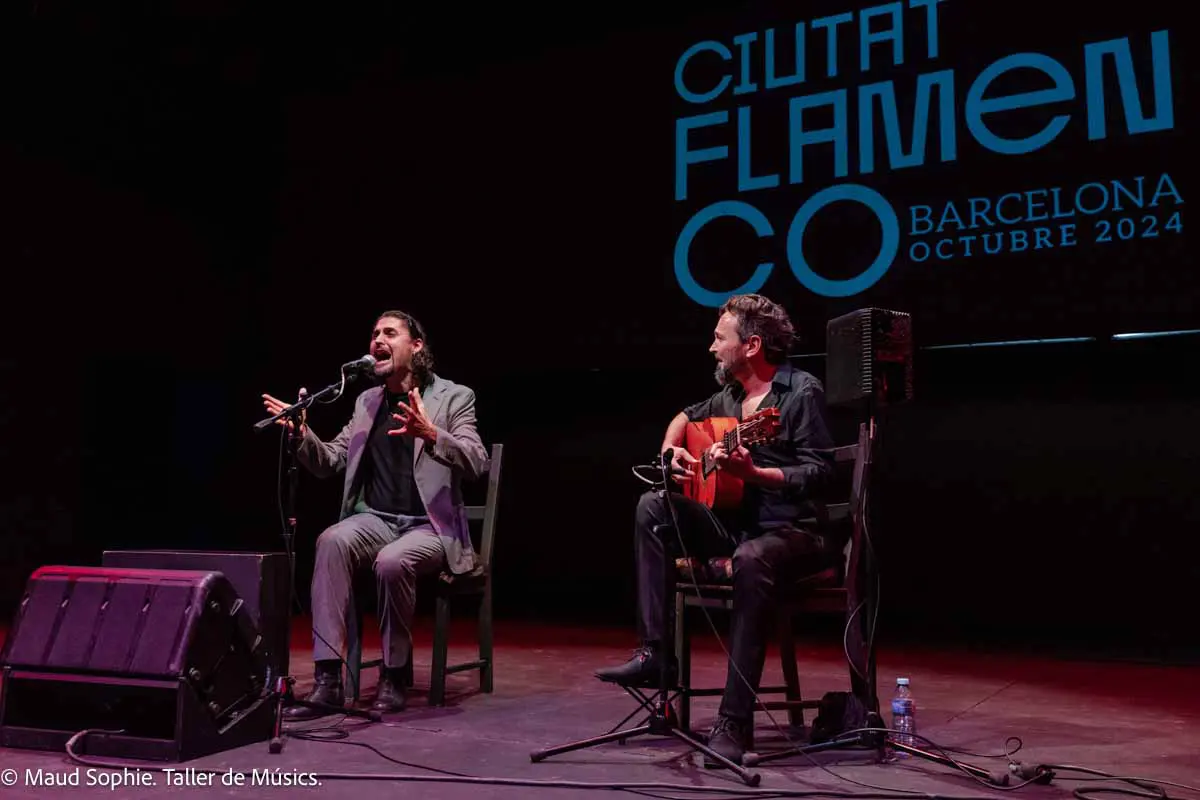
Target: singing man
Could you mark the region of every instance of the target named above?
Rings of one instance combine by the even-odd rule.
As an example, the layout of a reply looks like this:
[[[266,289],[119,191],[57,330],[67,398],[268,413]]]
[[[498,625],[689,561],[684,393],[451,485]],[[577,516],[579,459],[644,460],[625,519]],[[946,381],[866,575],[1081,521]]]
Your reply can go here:
[[[376,360],[373,376],[384,384],[366,390],[357,399],[352,417],[335,438],[325,443],[303,422],[297,458],[314,475],[325,478],[344,471],[343,498],[338,521],[318,537],[311,588],[315,685],[307,700],[339,707],[345,705],[340,666],[346,649],[347,615],[352,612],[352,580],[362,567],[371,564],[377,588],[384,664],[372,709],[384,713],[403,710],[407,698],[401,672],[412,657],[412,628],[418,578],[446,569],[455,574],[469,573],[477,564],[461,490],[462,480],[474,480],[489,470],[489,458],[476,427],[474,391],[436,375],[426,333],[418,321],[404,311],[387,311],[378,317],[371,336],[370,353]],[[296,705],[285,710],[289,720],[307,719],[324,713]],[[273,416],[289,405],[271,396],[262,395],[267,412]]]

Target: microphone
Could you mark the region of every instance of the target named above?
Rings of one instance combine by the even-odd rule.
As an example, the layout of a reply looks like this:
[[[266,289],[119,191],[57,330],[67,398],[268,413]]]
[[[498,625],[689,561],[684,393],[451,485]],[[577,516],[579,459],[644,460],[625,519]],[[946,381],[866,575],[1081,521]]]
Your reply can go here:
[[[661,465],[668,467],[672,464],[674,455],[674,448],[667,448],[661,455]]]
[[[373,356],[369,355],[365,355],[360,358],[342,365],[341,369],[343,372],[350,371],[354,371],[372,369],[377,362]]]

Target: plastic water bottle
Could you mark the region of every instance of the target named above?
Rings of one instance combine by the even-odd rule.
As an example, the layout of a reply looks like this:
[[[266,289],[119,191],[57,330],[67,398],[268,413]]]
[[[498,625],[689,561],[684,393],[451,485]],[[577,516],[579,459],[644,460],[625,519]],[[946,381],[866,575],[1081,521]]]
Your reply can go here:
[[[916,741],[913,735],[917,732],[915,715],[916,707],[908,678],[898,678],[896,682],[896,691],[892,701],[892,729],[897,732],[891,734],[892,741],[906,746],[916,746]],[[896,756],[904,756],[909,754],[897,752]]]

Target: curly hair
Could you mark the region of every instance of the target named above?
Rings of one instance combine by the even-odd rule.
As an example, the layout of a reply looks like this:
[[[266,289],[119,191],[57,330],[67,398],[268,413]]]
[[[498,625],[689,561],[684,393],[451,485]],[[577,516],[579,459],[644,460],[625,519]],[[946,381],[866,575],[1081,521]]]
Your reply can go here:
[[[737,331],[742,342],[753,336],[760,336],[765,357],[770,364],[782,364],[787,360],[794,338],[794,327],[785,309],[764,296],[756,294],[745,294],[731,297],[720,307],[719,316],[729,312],[738,320]]]
[[[388,310],[378,315],[377,320],[385,318],[397,318],[405,324],[411,339],[422,341],[423,347],[413,354],[411,367],[415,385],[425,387],[432,381],[434,369],[434,357],[424,328],[416,318],[406,312],[398,310]]]

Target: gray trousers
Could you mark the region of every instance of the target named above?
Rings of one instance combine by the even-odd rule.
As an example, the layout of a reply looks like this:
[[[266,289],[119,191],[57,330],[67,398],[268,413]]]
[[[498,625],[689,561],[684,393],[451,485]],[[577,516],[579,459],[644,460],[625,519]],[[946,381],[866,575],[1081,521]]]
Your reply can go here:
[[[416,601],[416,583],[420,577],[440,570],[446,564],[442,542],[425,518],[402,517],[368,512],[355,514],[328,528],[317,538],[315,563],[311,589],[314,661],[342,659],[345,653],[349,615],[355,612],[353,600],[353,578],[370,559],[376,580],[384,666],[399,669],[408,663],[412,649],[412,625]]]

